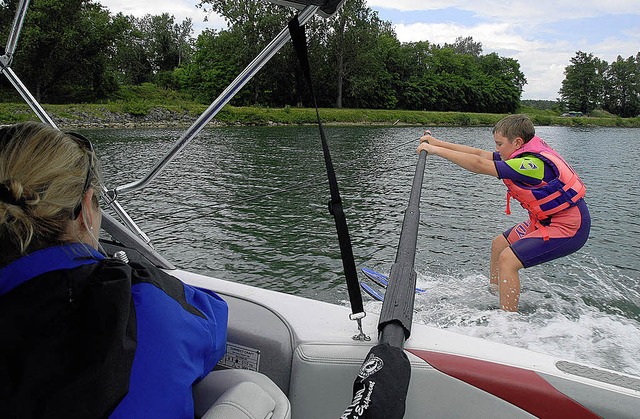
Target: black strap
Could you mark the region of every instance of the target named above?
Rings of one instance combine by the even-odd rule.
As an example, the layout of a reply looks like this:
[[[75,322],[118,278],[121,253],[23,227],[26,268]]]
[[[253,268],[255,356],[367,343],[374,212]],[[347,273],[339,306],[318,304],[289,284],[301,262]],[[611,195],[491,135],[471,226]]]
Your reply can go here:
[[[308,57],[305,30],[304,26],[300,26],[297,15],[289,23],[289,29],[297,56],[300,62],[315,108],[321,139],[331,196],[329,203],[329,212],[334,216],[340,247],[342,260],[353,314],[364,313],[361,291],[360,291],[350,238],[334,169],[324,129],[320,117],[312,82]]]

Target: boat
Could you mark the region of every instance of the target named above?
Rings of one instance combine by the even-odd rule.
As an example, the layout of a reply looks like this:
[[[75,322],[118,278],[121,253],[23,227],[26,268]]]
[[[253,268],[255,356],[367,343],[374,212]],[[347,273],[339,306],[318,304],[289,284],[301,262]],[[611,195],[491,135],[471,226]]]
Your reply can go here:
[[[142,179],[104,191],[106,201],[117,217],[103,211],[103,246],[109,254],[155,265],[188,284],[215,291],[227,301],[229,308],[227,353],[211,375],[197,385],[194,393],[197,417],[203,415],[215,401],[216,386],[250,379],[267,388],[273,384],[284,397],[284,401],[274,395],[275,402],[286,406],[272,417],[289,417],[305,419],[341,417],[352,401],[353,384],[370,349],[381,342],[388,342],[403,349],[408,358],[411,372],[404,413],[405,418],[480,418],[484,417],[513,418],[635,418],[640,410],[640,377],[460,334],[421,324],[413,324],[411,318],[415,285],[414,258],[419,196],[426,155],[419,156],[396,259],[380,315],[365,313],[362,307],[348,307],[277,292],[179,269],[155,250],[150,240],[118,202],[118,196],[141,189],[148,185],[290,38],[290,32],[286,26],[182,135],[168,152]],[[20,0],[4,54],[0,59],[0,69],[42,121],[55,127],[55,123],[32,96],[10,67],[29,1]],[[324,17],[332,16],[345,0],[272,0],[296,9],[296,18],[300,26],[317,14]],[[413,256],[410,250],[412,239],[414,246]]]

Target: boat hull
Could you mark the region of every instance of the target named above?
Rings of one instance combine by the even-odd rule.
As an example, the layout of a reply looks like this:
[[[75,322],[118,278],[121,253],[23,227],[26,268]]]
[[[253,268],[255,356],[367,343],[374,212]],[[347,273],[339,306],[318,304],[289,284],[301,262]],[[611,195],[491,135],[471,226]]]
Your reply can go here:
[[[635,377],[477,338],[462,335],[426,325],[414,324],[411,336],[404,345],[412,367],[405,418],[438,417],[563,417],[581,417],[633,418],[640,409],[640,380]],[[228,338],[232,354],[224,366],[242,367],[243,363],[270,377],[284,392],[291,402],[293,418],[338,418],[351,399],[353,381],[370,347],[377,344],[378,315],[368,314],[363,321],[363,328],[371,341],[353,340],[358,333],[355,322],[349,320],[350,309],[345,307],[177,270],[169,272],[189,284],[210,289],[220,294],[230,305]]]

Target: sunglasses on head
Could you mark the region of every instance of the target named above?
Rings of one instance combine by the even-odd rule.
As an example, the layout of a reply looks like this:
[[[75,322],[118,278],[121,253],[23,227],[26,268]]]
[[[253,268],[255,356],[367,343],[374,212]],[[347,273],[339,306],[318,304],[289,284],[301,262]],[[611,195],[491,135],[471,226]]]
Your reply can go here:
[[[94,166],[94,158],[95,154],[93,146],[89,139],[80,134],[73,132],[67,132],[66,134],[72,138],[89,154],[90,161],[84,183],[81,196],[83,197],[91,185],[93,178],[92,174],[92,170]],[[72,213],[72,220],[77,219],[82,209],[82,200],[74,209]]]

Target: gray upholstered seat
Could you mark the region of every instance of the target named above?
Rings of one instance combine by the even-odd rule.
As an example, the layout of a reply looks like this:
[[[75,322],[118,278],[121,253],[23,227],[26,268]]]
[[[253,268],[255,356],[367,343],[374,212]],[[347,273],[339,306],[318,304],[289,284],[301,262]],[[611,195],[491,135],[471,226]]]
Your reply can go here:
[[[194,387],[195,412],[197,417],[205,419],[291,419],[291,408],[288,398],[276,384],[266,376],[256,372],[245,370],[222,370],[212,372]]]

